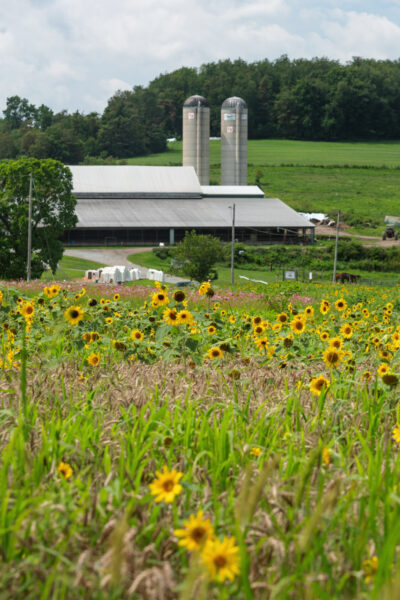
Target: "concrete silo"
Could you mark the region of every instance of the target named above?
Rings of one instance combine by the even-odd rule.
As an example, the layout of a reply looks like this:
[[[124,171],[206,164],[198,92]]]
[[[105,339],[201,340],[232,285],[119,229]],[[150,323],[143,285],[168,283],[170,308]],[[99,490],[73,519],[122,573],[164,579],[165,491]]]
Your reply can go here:
[[[188,98],[183,105],[183,166],[193,166],[199,179],[201,185],[209,185],[209,146],[210,124],[210,109],[207,101],[203,96],[195,95]]]
[[[221,108],[221,185],[230,185],[241,186],[247,185],[247,148],[248,126],[248,112],[246,102],[242,99],[238,97],[231,97],[224,101]]]

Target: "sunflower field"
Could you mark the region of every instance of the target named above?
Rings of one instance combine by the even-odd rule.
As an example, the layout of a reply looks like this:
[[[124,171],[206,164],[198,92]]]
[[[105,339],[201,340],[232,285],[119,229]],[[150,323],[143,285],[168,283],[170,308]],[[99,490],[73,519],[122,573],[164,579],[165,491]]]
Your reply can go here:
[[[203,282],[198,289],[184,290],[156,283],[155,288],[66,284],[0,284],[0,599],[151,599],[294,600],[400,598],[400,415],[399,392],[400,342],[400,288],[281,283],[224,290]]]

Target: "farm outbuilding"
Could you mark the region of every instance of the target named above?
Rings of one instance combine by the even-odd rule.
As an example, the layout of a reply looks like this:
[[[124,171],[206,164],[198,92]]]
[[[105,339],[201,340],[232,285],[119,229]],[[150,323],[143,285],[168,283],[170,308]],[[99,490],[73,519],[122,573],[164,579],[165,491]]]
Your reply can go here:
[[[315,226],[277,198],[266,198],[262,190],[256,186],[201,186],[193,167],[115,166],[70,166],[73,177],[73,192],[77,199],[76,211],[78,222],[76,228],[65,233],[63,241],[69,245],[119,244],[123,245],[136,244],[152,245],[162,243],[172,244],[183,239],[186,231],[194,229],[199,233],[212,234],[225,241],[231,240],[232,216],[232,206],[235,205],[235,238],[241,242],[260,243],[311,241]]]

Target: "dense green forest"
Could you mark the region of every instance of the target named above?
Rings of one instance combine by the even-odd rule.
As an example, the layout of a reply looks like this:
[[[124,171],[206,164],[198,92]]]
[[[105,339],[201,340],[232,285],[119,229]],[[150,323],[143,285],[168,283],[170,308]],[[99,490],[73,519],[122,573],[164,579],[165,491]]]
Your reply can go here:
[[[0,158],[13,158],[24,155],[40,158],[54,158],[68,163],[93,162],[95,156],[107,162],[112,157],[122,159],[166,150],[166,137],[180,137],[182,128],[182,105],[187,96],[197,93],[204,95],[209,101],[211,109],[211,136],[219,136],[220,106],[226,97],[235,95],[243,97],[247,101],[249,109],[249,135],[251,139],[280,138],[304,140],[381,140],[400,139],[400,61],[379,60],[354,58],[348,65],[324,58],[290,60],[286,55],[274,61],[265,60],[249,64],[241,60],[205,64],[198,69],[183,67],[171,73],[160,75],[146,87],[135,86],[132,91],[117,92],[109,101],[102,115],[63,112],[55,113],[47,105],[36,107],[26,99],[15,96],[8,98],[4,116],[0,121]]]

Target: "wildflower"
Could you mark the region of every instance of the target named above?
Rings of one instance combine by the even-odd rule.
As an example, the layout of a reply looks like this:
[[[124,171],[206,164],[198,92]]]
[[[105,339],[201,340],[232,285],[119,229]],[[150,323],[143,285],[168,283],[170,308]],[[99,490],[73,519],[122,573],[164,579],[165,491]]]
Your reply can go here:
[[[141,341],[144,339],[144,335],[140,330],[137,329],[133,330],[132,330],[130,338],[135,341]]]
[[[84,313],[80,306],[71,306],[64,312],[64,316],[67,321],[70,325],[75,325],[77,324],[83,319]]]
[[[380,376],[382,377],[382,376],[390,371],[390,368],[388,364],[386,363],[382,363],[379,367],[377,371]]]
[[[339,337],[334,337],[336,338],[331,338],[330,342],[329,340],[329,345],[331,348],[335,348],[336,350],[340,350],[343,346],[343,340]]]
[[[182,310],[178,313],[177,317],[178,319],[178,323],[181,324],[191,323],[193,320],[193,315],[188,311],[186,310]]]
[[[198,292],[200,296],[205,295],[210,287],[211,287],[211,284],[208,282],[203,282],[200,286]]]
[[[87,332],[86,332],[82,334],[82,338],[85,343],[87,343],[91,342],[91,333]]]
[[[319,396],[324,388],[328,389],[330,385],[330,381],[328,379],[321,375],[321,376],[312,379],[310,386],[310,389],[313,394]]]
[[[114,301],[118,301],[120,299],[120,295],[119,293],[115,293],[113,297]]]
[[[162,292],[164,291],[159,291],[158,293],[154,294],[152,298],[152,302],[153,306],[157,307],[158,306],[162,306],[168,304],[170,300],[169,299],[166,293]]]
[[[251,455],[257,457],[262,453],[262,450],[259,448],[257,447],[255,447],[251,449],[250,452]]]
[[[396,386],[398,382],[398,378],[394,373],[389,372],[385,373],[381,376],[383,383],[384,383],[390,387],[394,387]]]
[[[326,331],[322,331],[320,335],[320,339],[323,341],[325,341],[329,339],[329,333]]]
[[[295,334],[300,334],[305,330],[306,326],[305,321],[301,318],[294,318],[291,322],[290,327]]]
[[[175,308],[173,309],[169,309],[168,307],[164,310],[163,315],[163,320],[164,320],[170,325],[176,325],[179,323],[178,318],[178,314]]]
[[[353,334],[353,330],[350,324],[345,324],[341,327],[340,332],[341,334],[344,338],[349,339],[351,338]]]
[[[211,359],[223,358],[223,354],[222,350],[218,347],[215,346],[215,347],[210,348],[207,352],[208,357]]]
[[[308,316],[312,316],[314,313],[314,308],[311,306],[307,306],[304,311],[304,313]]]
[[[395,442],[400,446],[400,424],[396,424],[392,432],[392,437]]]
[[[229,320],[230,323],[233,324],[236,322],[236,319],[234,315],[230,315]]]
[[[173,299],[174,297],[175,302],[180,303],[184,301],[186,297],[184,292],[180,290],[178,290],[174,292]]]
[[[268,346],[268,339],[265,337],[261,338],[257,338],[255,341],[255,343],[259,350],[265,350]]]
[[[113,318],[111,317],[107,317],[105,320],[106,324],[112,324],[113,322]]]
[[[347,304],[345,300],[342,297],[335,302],[335,306],[338,311],[343,311],[347,308]]]
[[[331,451],[329,448],[325,447],[322,450],[322,459],[326,466],[329,466],[330,463]]]
[[[30,302],[26,302],[28,303],[23,304],[20,309],[20,313],[26,318],[29,318],[33,316],[34,312],[34,307]]]
[[[216,328],[212,325],[210,325],[207,330],[210,335],[214,334],[216,332]]]
[[[323,300],[320,305],[320,311],[323,315],[328,313],[330,309],[330,305],[328,301]]]
[[[343,354],[339,351],[338,351],[334,348],[328,348],[323,354],[323,359],[325,363],[328,367],[335,367],[339,365],[343,357]]]
[[[158,281],[155,281],[155,285],[159,291],[165,291],[167,289],[165,285],[164,285]]]
[[[226,537],[221,541],[217,539],[207,542],[201,554],[202,560],[209,572],[210,578],[217,581],[222,582],[227,579],[233,581],[235,575],[239,574],[239,566],[238,547],[235,543],[235,537]]]
[[[289,319],[287,314],[283,312],[279,314],[278,314],[277,318],[278,322],[282,324],[287,323]]]
[[[70,478],[73,474],[73,471],[71,467],[68,463],[60,462],[57,468],[58,472],[66,479]]]
[[[367,381],[372,378],[372,374],[371,371],[367,370],[368,371],[364,371],[361,377],[362,379]]]
[[[90,354],[87,359],[89,365],[94,366],[98,366],[100,362],[100,354],[98,353],[94,353],[94,352]]]
[[[210,520],[203,517],[203,511],[199,510],[196,516],[192,514],[189,516],[189,520],[184,521],[185,528],[175,530],[174,533],[178,538],[181,538],[177,545],[184,547],[189,551],[200,550],[208,540],[211,540],[214,536],[214,531]]]
[[[169,471],[165,465],[162,472],[156,470],[156,479],[149,486],[151,494],[155,496],[155,501],[159,502],[163,501],[170,504],[175,498],[182,491],[182,487],[179,483],[179,481],[184,474],[175,470]]]
[[[253,329],[254,334],[258,336],[263,334],[262,333],[266,330],[265,329],[263,325],[255,325]]]
[[[362,568],[364,572],[365,576],[365,581],[366,583],[370,583],[377,572],[379,565],[379,561],[377,556],[373,556],[371,559],[367,559],[362,562]]]

